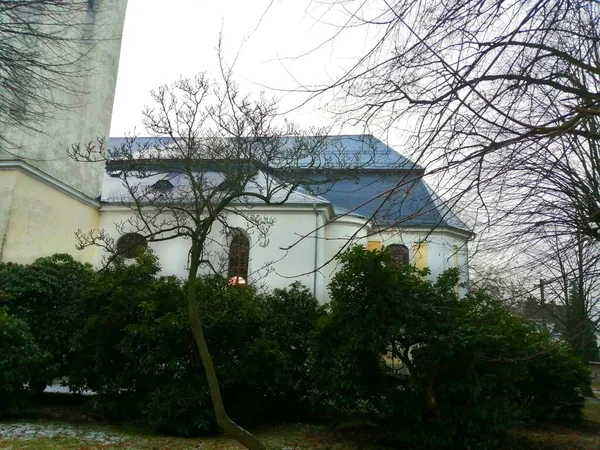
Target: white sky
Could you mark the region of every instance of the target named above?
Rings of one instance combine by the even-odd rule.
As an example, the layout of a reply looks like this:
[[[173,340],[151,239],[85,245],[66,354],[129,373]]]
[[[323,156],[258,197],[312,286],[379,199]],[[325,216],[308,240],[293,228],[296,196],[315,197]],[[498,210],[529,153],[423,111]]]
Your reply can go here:
[[[213,78],[218,76],[216,49],[219,32],[223,30],[226,61],[232,62],[239,50],[239,55],[235,67],[235,76],[242,84],[243,92],[257,93],[271,89],[294,89],[300,84],[324,83],[337,75],[365,50],[365,30],[347,32],[313,52],[310,51],[337,34],[335,26],[317,21],[316,16],[328,8],[311,0],[227,0],[211,1],[189,0],[129,0],[122,46],[120,64],[111,130],[111,136],[122,136],[136,129],[138,133],[144,134],[140,119],[142,106],[152,103],[148,92],[162,84],[174,82],[181,75],[190,77],[204,70]],[[325,102],[321,100],[292,113],[289,119],[303,127],[327,125],[330,121],[328,114],[318,109]],[[281,111],[293,108],[302,102],[304,95],[274,91],[275,95],[281,99]],[[344,132],[361,131],[345,127]],[[333,14],[334,19],[343,20],[340,15]],[[293,58],[308,53],[307,57]]]

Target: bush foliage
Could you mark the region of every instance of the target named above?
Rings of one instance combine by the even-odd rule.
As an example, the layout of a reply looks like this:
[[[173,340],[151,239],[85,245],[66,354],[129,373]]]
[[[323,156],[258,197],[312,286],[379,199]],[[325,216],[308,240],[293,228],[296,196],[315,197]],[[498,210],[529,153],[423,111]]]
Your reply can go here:
[[[28,404],[29,396],[25,385],[39,376],[48,362],[47,357],[38,347],[25,321],[8,314],[5,309],[0,307],[0,417],[22,413]]]
[[[366,411],[396,431],[396,438],[404,442],[432,448],[463,448],[492,445],[510,426],[523,419],[580,419],[583,403],[581,388],[589,379],[586,369],[563,344],[551,342],[549,335],[532,324],[511,314],[505,306],[494,301],[484,293],[478,293],[459,299],[455,288],[459,278],[456,270],[447,270],[434,283],[426,279],[427,272],[407,265],[398,266],[387,252],[373,252],[357,247],[339,257],[343,265],[330,284],[331,299],[328,315],[321,320],[316,349],[315,375],[323,391],[327,392],[329,401],[341,409]]]
[[[74,390],[87,388],[95,391],[94,407],[108,416],[135,419],[162,430],[183,435],[190,435],[212,431],[216,426],[206,379],[190,328],[184,286],[175,277],[160,277],[156,258],[150,254],[140,256],[134,264],[118,261],[95,276],[89,288],[85,305],[87,320],[74,339],[79,356],[69,383]],[[308,409],[308,363],[310,335],[316,324],[318,304],[305,287],[296,284],[285,290],[278,290],[268,295],[261,295],[252,287],[228,286],[225,277],[211,276],[197,279],[197,302],[205,329],[206,339],[214,361],[228,412],[243,424],[286,416],[295,418]]]
[[[85,320],[82,305],[85,291],[94,274],[92,267],[75,261],[70,255],[58,254],[48,257],[40,258],[28,265],[5,263],[0,264],[0,296],[10,313],[26,321],[39,348],[51,356],[43,379],[32,382],[42,389],[55,378],[69,375],[69,365],[74,355],[72,349],[72,337]]]
[[[330,284],[330,304],[321,308],[308,289],[299,283],[264,294],[249,286],[229,286],[224,278],[216,276],[198,278],[196,299],[228,413],[244,425],[262,421],[311,419],[327,413],[361,413],[383,426],[398,444],[429,448],[490,448],[498,443],[507,429],[524,420],[580,420],[583,402],[582,387],[589,383],[589,373],[564,343],[552,341],[547,332],[518,317],[482,291],[460,299],[457,294],[458,271],[449,269],[434,282],[427,280],[428,271],[395,263],[387,252],[374,252],[357,247],[340,256],[341,267]],[[161,276],[156,256],[146,251],[133,262],[117,259],[98,272],[64,254],[41,259],[30,265],[0,264],[0,300],[8,311],[0,310],[0,357],[0,395],[4,413],[21,411],[26,403],[25,383],[45,382],[56,376],[66,377],[71,390],[93,389],[92,406],[107,417],[136,420],[164,431],[184,435],[207,433],[216,428],[207,382],[189,324],[186,287],[179,278]]]

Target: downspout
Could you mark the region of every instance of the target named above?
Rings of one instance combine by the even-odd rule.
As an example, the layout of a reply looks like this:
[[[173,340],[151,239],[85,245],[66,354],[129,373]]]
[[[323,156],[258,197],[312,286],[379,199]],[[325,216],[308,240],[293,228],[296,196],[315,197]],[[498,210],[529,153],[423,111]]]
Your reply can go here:
[[[313,295],[316,299],[317,295],[317,281],[318,259],[318,248],[319,250],[318,241],[319,219],[319,214],[317,210],[316,203],[313,203],[313,210],[315,213],[315,220],[314,243],[314,256],[313,279]]]

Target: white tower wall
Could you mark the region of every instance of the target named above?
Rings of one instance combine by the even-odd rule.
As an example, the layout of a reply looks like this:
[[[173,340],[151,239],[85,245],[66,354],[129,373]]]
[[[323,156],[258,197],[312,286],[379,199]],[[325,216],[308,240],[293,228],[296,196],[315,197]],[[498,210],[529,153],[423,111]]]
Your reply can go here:
[[[47,46],[43,44],[38,50],[56,69],[56,83],[39,87],[44,101],[22,105],[26,110],[24,117],[44,117],[39,120],[12,126],[0,125],[0,132],[8,145],[4,145],[5,151],[0,150],[0,160],[21,160],[92,198],[96,198],[100,193],[103,164],[84,164],[73,161],[67,156],[67,149],[74,144],[85,144],[101,138],[108,138],[117,77],[122,33],[125,17],[127,0],[74,0],[71,4],[66,1],[62,4],[46,5],[44,12],[45,21],[40,25],[45,33],[54,33],[62,42],[55,44],[49,41]],[[57,64],[61,61],[67,62],[63,67]]]

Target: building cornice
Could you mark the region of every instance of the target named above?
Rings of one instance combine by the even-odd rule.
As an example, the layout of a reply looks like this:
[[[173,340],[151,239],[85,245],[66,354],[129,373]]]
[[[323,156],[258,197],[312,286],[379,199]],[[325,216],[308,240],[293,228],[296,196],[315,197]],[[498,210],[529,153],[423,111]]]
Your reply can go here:
[[[0,162],[0,170],[17,170],[28,175],[45,184],[54,188],[59,191],[80,202],[96,209],[100,208],[100,202],[97,201],[89,197],[76,189],[21,160],[4,160]]]
[[[382,229],[378,228],[373,228],[372,234],[383,233],[399,233],[397,232],[413,233],[417,234],[422,233],[426,235],[429,234],[434,233],[438,235],[443,234],[453,237],[469,240],[476,235],[472,232],[453,227],[439,225],[437,226],[430,226],[424,225],[422,226],[387,227]]]
[[[331,215],[331,206],[327,203],[291,203],[275,204],[268,205],[262,204],[246,204],[240,205],[236,204],[226,210],[234,213],[236,208],[246,208],[255,212],[268,214],[273,212],[284,213],[298,213],[298,209],[306,209],[307,212],[313,213],[315,205],[319,211],[328,211]],[[132,204],[123,202],[103,202],[101,205],[101,211],[132,211]],[[150,205],[142,208],[149,210],[154,207]]]
[[[328,224],[351,224],[356,225],[367,226],[371,229],[371,222],[365,218],[360,216],[350,215],[334,215],[328,222]]]

